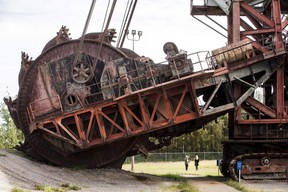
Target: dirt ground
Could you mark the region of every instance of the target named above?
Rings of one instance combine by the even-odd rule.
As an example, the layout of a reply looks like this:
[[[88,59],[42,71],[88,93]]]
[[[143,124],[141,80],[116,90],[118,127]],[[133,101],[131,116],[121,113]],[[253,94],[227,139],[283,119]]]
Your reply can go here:
[[[202,192],[237,192],[239,191],[221,182],[217,181],[214,180],[214,179],[207,177],[199,176],[195,177],[194,175],[188,176],[190,175],[185,175],[185,178],[186,176],[188,182],[192,185],[196,187]]]
[[[79,191],[88,192],[96,191],[103,192],[109,192],[113,191],[122,192],[140,192],[161,191],[173,183],[163,178],[142,174],[136,174],[126,171],[121,170],[105,169],[81,170],[56,167],[47,165],[32,161],[24,157],[19,152],[9,152],[5,150],[0,150],[0,191],[3,192],[10,191],[15,187],[28,190],[33,191],[35,184],[37,184],[59,188],[63,184],[77,185],[82,189]]]
[[[259,180],[252,180],[248,181],[243,181],[242,184],[249,189],[254,192],[288,192],[288,181],[267,180],[263,181]]]
[[[288,192],[288,183],[287,181],[267,180],[263,181],[259,180],[245,180],[247,181],[242,180],[241,183],[244,186],[250,191],[248,192]],[[195,186],[200,190],[198,191],[209,192],[236,192],[239,191],[235,189],[220,182],[216,181],[212,178],[206,177],[193,177],[193,176],[187,178],[190,183]]]
[[[113,191],[122,192],[163,192],[169,190],[169,186],[176,184],[164,178],[142,173],[132,173],[128,171],[111,169],[94,169],[90,170],[76,169],[72,169],[52,166],[36,162],[26,158],[21,153],[14,151],[0,150],[0,192],[8,192],[15,187],[31,191],[35,191],[35,184],[59,188],[62,184],[67,184],[79,186],[83,192],[109,192]],[[197,187],[200,192],[213,192],[215,191],[236,192],[237,190],[222,183],[223,182],[216,181],[208,177],[189,175],[183,175],[189,183]],[[243,184],[254,192],[288,192],[288,182],[270,181],[263,182],[259,181],[246,181],[241,184]]]

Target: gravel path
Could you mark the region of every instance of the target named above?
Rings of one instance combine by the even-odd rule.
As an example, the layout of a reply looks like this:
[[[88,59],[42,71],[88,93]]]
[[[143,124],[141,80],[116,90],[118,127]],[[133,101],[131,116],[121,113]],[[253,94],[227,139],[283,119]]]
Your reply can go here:
[[[239,192],[239,191],[221,182],[217,181],[214,180],[208,177],[197,176],[193,175],[185,175],[185,178],[186,176],[188,182],[195,186],[202,192]]]
[[[270,180],[261,181],[254,180],[252,181],[243,181],[242,184],[251,190],[255,192],[288,192],[288,181],[284,181]]]

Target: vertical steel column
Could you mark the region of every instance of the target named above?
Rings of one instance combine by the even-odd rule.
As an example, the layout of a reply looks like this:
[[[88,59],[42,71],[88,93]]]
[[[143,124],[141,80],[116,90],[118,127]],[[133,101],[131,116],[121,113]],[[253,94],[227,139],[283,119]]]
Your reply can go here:
[[[233,17],[232,15],[233,20],[232,23],[233,21],[232,29],[233,27],[232,32],[233,32],[232,41],[234,43],[239,42],[241,38],[240,37],[240,1],[242,0],[234,0],[233,3],[232,11]]]
[[[276,75],[276,104],[277,118],[282,119],[284,115],[284,67],[283,65],[277,70]]]
[[[271,7],[274,21],[275,25],[275,29],[276,33],[274,40],[275,44],[275,50],[280,49],[284,47],[282,37],[282,28],[281,23],[282,25],[281,14],[280,1],[278,0],[272,0],[272,5]],[[283,66],[279,68],[276,73],[276,102],[277,108],[276,106],[277,112],[277,117],[279,118],[283,118],[284,112],[284,66]]]
[[[234,43],[233,42],[233,14],[231,11],[227,17],[227,26],[228,44]]]
[[[234,111],[229,113],[229,121],[230,125],[228,125],[234,127],[229,129],[235,129],[232,131],[233,130],[229,130],[229,137],[233,137],[233,139],[237,137],[239,135],[241,127],[237,122],[241,119],[241,106],[238,106],[233,110]],[[233,88],[234,96],[237,101],[241,96],[241,86],[237,84],[235,84]],[[230,118],[234,118],[232,119],[230,121]],[[233,114],[234,116],[231,115]]]
[[[282,22],[281,15],[280,0],[273,0],[272,3],[271,9],[273,16],[275,27],[276,34],[275,37],[274,41],[275,43],[275,47],[276,49],[280,49],[284,47],[282,37]]]

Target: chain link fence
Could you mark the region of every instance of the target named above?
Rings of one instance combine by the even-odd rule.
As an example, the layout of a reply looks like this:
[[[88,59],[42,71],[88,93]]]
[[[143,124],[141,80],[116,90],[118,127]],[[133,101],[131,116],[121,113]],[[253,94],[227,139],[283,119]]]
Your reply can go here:
[[[222,159],[222,151],[220,152],[183,152],[174,152],[154,153],[149,153],[147,158],[144,157],[140,155],[135,156],[135,162],[153,162],[178,161],[184,161],[185,156],[188,155],[190,159],[190,160],[194,160],[195,156],[198,155],[199,159],[202,160],[211,160]],[[131,162],[131,158],[127,158],[125,163],[129,163]]]

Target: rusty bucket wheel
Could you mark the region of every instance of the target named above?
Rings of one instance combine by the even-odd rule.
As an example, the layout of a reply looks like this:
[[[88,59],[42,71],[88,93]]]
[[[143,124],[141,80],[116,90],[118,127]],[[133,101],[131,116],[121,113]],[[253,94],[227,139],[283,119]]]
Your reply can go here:
[[[33,128],[29,130],[30,123],[31,123],[27,114],[27,108],[30,102],[34,102],[30,100],[31,91],[35,83],[35,75],[38,71],[40,66],[48,63],[52,61],[56,58],[63,58],[69,55],[77,54],[74,52],[78,49],[79,40],[75,40],[71,41],[65,42],[49,49],[40,55],[31,65],[25,74],[21,85],[19,89],[17,106],[19,115],[19,119],[20,127],[24,133],[25,137],[32,133]],[[102,42],[102,47],[99,58],[101,60],[109,60],[121,58],[127,56],[122,52],[108,44]],[[97,41],[85,40],[81,51],[96,58],[97,56],[97,51],[100,46],[100,42]]]
[[[32,134],[29,141],[34,145],[33,150],[38,153],[41,157],[49,162],[59,166],[71,167],[92,168],[121,168],[127,156],[127,154],[133,147],[138,140],[138,137],[132,137],[128,139],[110,143],[109,145],[103,145],[93,148],[88,149],[84,151],[77,152],[66,155],[60,152],[49,142],[45,139],[46,135],[37,130],[36,132]]]
[[[44,65],[56,59],[54,58],[63,58],[75,54],[80,40],[72,40],[58,45],[47,50],[38,57],[31,65],[25,74],[18,95],[18,107],[20,127],[25,136],[25,143],[29,143],[23,148],[29,154],[36,159],[46,160],[57,165],[64,165],[70,167],[80,166],[88,168],[105,167],[109,167],[120,168],[126,157],[128,152],[135,144],[137,138],[133,137],[117,142],[112,142],[105,145],[87,149],[84,151],[77,149],[72,149],[76,147],[71,145],[72,153],[66,154],[61,153],[60,145],[54,145],[49,138],[51,136],[44,132],[36,129],[34,121],[28,116],[27,109],[30,103],[34,101],[30,98],[31,91],[35,85],[35,77],[41,65]],[[100,42],[89,40],[85,40],[81,51],[86,54],[91,56],[97,58],[97,50],[101,47],[98,59],[100,60],[107,61],[125,57],[128,57],[122,52],[108,44],[102,43],[100,47]],[[82,70],[80,81],[83,82],[82,80],[86,81],[90,74],[91,70],[80,64],[78,66],[80,70]],[[65,141],[57,141],[60,143]]]

